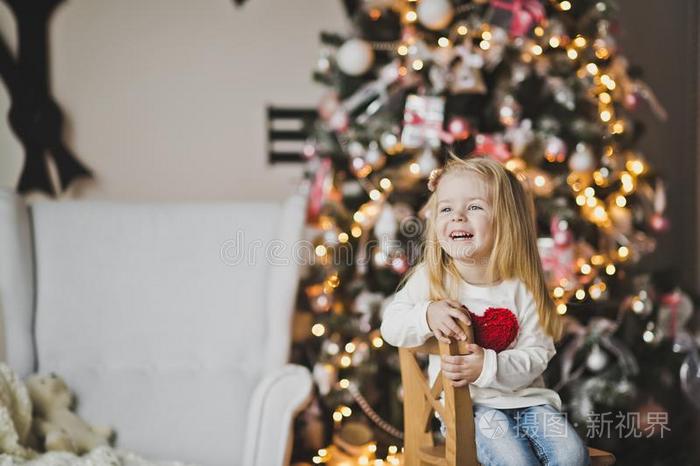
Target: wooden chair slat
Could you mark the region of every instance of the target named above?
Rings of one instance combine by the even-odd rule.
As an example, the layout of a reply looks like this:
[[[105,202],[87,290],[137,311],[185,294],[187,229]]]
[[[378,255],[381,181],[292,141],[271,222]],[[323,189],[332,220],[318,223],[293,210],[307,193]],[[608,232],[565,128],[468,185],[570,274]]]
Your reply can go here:
[[[435,338],[431,338],[422,345],[416,347],[404,348],[412,353],[423,354],[431,354],[436,355],[440,354],[440,352],[437,340]]]
[[[420,387],[422,374],[413,374],[417,366],[414,353],[405,348],[400,348],[399,353],[404,399],[404,465],[409,466],[420,466],[420,446],[434,446],[432,433],[425,430],[422,420],[416,417],[416,413],[422,413],[429,405]]]
[[[410,371],[414,373],[422,392],[424,398],[429,404],[441,417],[445,417],[445,410],[441,403],[433,397],[431,388],[429,388],[429,384],[415,358],[415,354],[410,354],[407,359],[407,362],[410,367]]]
[[[616,457],[612,453],[594,448],[588,446],[588,450],[591,461],[591,466],[607,466],[614,465],[616,461]]]
[[[432,387],[416,359],[419,354],[430,354],[453,355],[466,353],[466,345],[473,340],[472,328],[460,324],[468,337],[466,342],[439,343],[433,338],[419,347],[399,349],[401,372],[404,394],[404,466],[424,466],[428,465],[449,466],[480,466],[476,457],[476,445],[473,406],[468,387],[454,387],[441,371]],[[609,466],[615,464],[615,455],[589,446],[588,450],[592,466]],[[435,410],[439,414],[446,428],[445,445],[435,445],[431,429],[432,414]],[[445,406],[440,401],[440,392],[444,394]]]
[[[443,391],[442,370],[438,374],[431,390],[432,397],[434,400],[438,400],[441,392]],[[424,419],[425,425],[425,430],[428,431],[431,427],[434,409],[432,405],[426,406],[426,407],[420,419]]]
[[[423,462],[436,465],[443,466],[448,466],[447,460],[445,458],[445,445],[436,445],[438,446],[422,447],[420,449],[420,458]]]

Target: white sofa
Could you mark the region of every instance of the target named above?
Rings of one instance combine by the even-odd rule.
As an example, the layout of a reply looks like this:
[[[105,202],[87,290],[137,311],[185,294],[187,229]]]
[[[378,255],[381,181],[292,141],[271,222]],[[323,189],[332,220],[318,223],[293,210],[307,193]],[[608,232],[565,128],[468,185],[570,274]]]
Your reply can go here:
[[[312,386],[308,369],[289,364],[290,324],[299,272],[293,244],[302,237],[305,203],[300,193],[285,202],[131,203],[99,201],[37,202],[29,206],[10,191],[0,191],[0,308],[4,329],[6,361],[21,375],[55,372],[63,377],[79,398],[78,413],[91,423],[112,426],[118,432],[117,445],[154,459],[194,462],[203,466],[273,466],[289,463],[292,418],[307,402]]]

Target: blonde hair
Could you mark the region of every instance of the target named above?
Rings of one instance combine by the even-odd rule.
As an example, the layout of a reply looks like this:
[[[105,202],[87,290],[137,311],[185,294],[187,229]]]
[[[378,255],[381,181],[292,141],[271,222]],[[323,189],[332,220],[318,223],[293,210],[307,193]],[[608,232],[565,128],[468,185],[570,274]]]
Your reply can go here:
[[[443,251],[438,240],[435,225],[437,214],[437,186],[441,178],[454,173],[472,172],[482,177],[487,187],[493,210],[493,227],[494,241],[487,267],[487,280],[520,279],[534,297],[541,327],[555,341],[559,341],[562,333],[562,323],[547,288],[537,246],[535,207],[533,199],[511,171],[504,168],[500,163],[489,158],[480,157],[463,160],[450,153],[451,158],[444,167],[431,175],[431,195],[422,210],[427,216],[421,259],[403,279],[400,286],[421,266],[425,267],[429,280],[430,300],[456,299],[461,278],[453,259]],[[453,278],[446,285],[445,272]]]

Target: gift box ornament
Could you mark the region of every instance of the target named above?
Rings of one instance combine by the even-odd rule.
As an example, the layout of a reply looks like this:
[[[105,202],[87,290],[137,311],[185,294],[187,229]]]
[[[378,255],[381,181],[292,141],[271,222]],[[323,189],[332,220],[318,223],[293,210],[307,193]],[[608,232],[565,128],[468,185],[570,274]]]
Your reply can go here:
[[[404,117],[403,130],[401,136],[401,141],[405,148],[412,149],[416,149],[424,146],[428,146],[436,149],[440,147],[443,132],[444,106],[444,98],[440,97],[409,95],[406,100],[404,112]]]

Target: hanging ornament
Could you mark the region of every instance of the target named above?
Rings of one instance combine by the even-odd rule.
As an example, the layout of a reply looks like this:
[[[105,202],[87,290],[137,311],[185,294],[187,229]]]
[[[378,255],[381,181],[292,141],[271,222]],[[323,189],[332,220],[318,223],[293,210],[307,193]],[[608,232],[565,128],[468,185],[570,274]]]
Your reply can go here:
[[[318,111],[320,118],[328,124],[333,131],[343,132],[347,130],[349,123],[349,118],[348,113],[341,105],[337,92],[331,91],[323,95],[319,103]]]
[[[366,161],[371,165],[374,170],[379,170],[385,165],[386,161],[386,155],[380,150],[378,142],[373,140],[369,144],[365,156]]]
[[[451,72],[449,77],[450,87],[450,91],[454,94],[468,93],[473,94],[484,94],[487,90],[481,71],[484,65],[484,60],[481,54],[474,49],[471,39],[467,39],[462,44],[455,48],[455,52],[458,58],[451,68]]]
[[[433,148],[439,149],[443,135],[442,127],[443,123],[445,102],[443,97],[433,97],[414,95],[409,95],[406,100],[404,111],[404,124],[401,136],[401,142],[405,148],[416,149],[427,145]]]
[[[364,146],[358,141],[351,141],[346,147],[346,152],[350,157],[359,158],[364,157],[366,150]]]
[[[435,55],[432,49],[427,44],[423,38],[422,34],[419,34],[414,26],[405,27],[401,37],[402,42],[405,48],[406,46],[404,62],[405,64],[410,65],[410,69],[417,71],[422,69],[419,65],[427,62],[431,62],[435,60]],[[446,58],[439,55],[437,56],[440,58]]]
[[[595,160],[592,151],[588,145],[584,143],[577,143],[574,153],[569,157],[569,167],[572,172],[590,172],[594,170],[595,166]]]
[[[661,179],[657,179],[653,197],[653,207],[654,211],[649,221],[650,225],[655,232],[659,233],[667,231],[670,227],[670,223],[668,219],[663,216],[666,206],[666,195],[664,183]]]
[[[538,197],[550,197],[554,189],[554,185],[551,176],[548,172],[535,167],[528,167],[523,170],[523,174],[525,175],[529,189]],[[518,158],[513,158],[508,163],[517,160],[522,160]]]
[[[378,248],[386,257],[385,262],[388,262],[394,251],[399,247],[399,243],[396,240],[396,236],[398,229],[398,224],[392,205],[388,202],[383,205],[382,211],[374,227],[374,233],[379,242]]]
[[[540,255],[543,268],[548,286],[552,287],[559,286],[563,283],[568,283],[570,288],[578,283],[575,273],[575,247],[573,238],[573,234],[569,228],[568,222],[554,215],[550,224],[550,231],[551,237],[542,237],[537,239],[537,245]]]
[[[512,156],[501,134],[497,133],[492,135],[484,134],[476,134],[475,141],[476,146],[472,155],[479,156],[488,156],[502,163],[503,163],[510,159]]]
[[[432,64],[434,65],[429,67],[428,78],[435,94],[441,94],[447,89],[448,81],[448,74],[447,67],[443,67],[436,64]]]
[[[418,18],[418,20],[422,25],[431,30],[440,30],[446,28],[450,23],[454,15],[454,11],[452,5],[449,0],[422,0],[418,5],[416,10]]]
[[[600,60],[606,60],[617,53],[617,45],[613,36],[610,32],[610,22],[607,20],[600,20],[597,25],[598,32],[597,37],[593,42],[593,48],[596,58]]]
[[[380,137],[380,144],[386,153],[390,155],[394,155],[403,151],[403,146],[400,141],[399,137],[394,132],[390,131],[385,131]]]
[[[361,225],[364,230],[368,230],[374,226],[382,209],[383,202],[372,200],[362,204],[354,216],[354,220]]]
[[[489,40],[483,39],[480,43],[480,48],[482,49],[485,63],[485,68],[492,71],[502,60],[506,47],[509,43],[508,33],[503,29],[497,26],[489,27],[490,38]]]
[[[335,368],[332,364],[317,362],[313,368],[313,377],[321,395],[324,396],[328,395],[337,380],[337,373]]]
[[[504,140],[510,143],[512,155],[516,157],[522,156],[526,149],[534,139],[534,132],[532,128],[532,121],[529,119],[523,119],[518,125],[514,125],[508,128],[505,133]]]
[[[566,149],[566,145],[562,139],[554,135],[550,135],[546,137],[545,144],[545,157],[547,161],[554,163],[560,163],[565,161],[567,148]]]
[[[598,170],[593,173],[593,177],[595,184],[599,186],[604,188],[609,186],[613,181],[613,175],[611,170],[607,166],[603,166]]]
[[[511,36],[516,37],[524,36],[532,29],[534,25],[542,23],[546,16],[544,7],[539,0],[513,0],[509,1],[503,0],[491,0],[490,4],[495,9],[505,13],[504,16],[507,16],[506,21]],[[500,15],[494,15],[494,23],[500,22]]]
[[[395,239],[398,228],[396,217],[392,205],[388,203],[385,203],[382,209],[374,229],[375,236],[381,241],[387,241]]]
[[[340,350],[338,343],[329,338],[325,338],[322,342],[321,347],[321,351],[324,355],[333,356],[337,355]]]
[[[323,313],[327,312],[331,309],[333,302],[333,295],[321,284],[316,284],[307,287],[305,291],[311,308],[315,313]]]
[[[524,63],[520,61],[518,61],[511,64],[511,70],[510,83],[512,87],[517,87],[531,75],[532,69],[529,64]]]
[[[633,231],[634,226],[633,224],[632,211],[625,207],[621,207],[613,203],[608,206],[608,215],[617,231],[626,236],[630,235]]]
[[[332,188],[333,179],[332,172],[332,162],[328,157],[321,159],[314,159],[311,163],[315,168],[312,182],[309,189],[307,212],[307,221],[311,224],[316,224],[322,207],[330,195]]]
[[[463,140],[467,139],[470,135],[470,125],[468,120],[463,117],[455,116],[450,119],[447,127],[448,131],[452,136],[456,140]]]
[[[331,55],[331,51],[325,47],[320,50],[319,58],[316,67],[316,71],[322,74],[327,74],[330,70],[330,62],[329,58]]]
[[[674,342],[681,332],[686,332],[686,327],[694,313],[694,307],[692,302],[688,295],[678,288],[671,292],[661,295],[656,325],[656,342],[668,339]]]
[[[521,106],[512,95],[509,94],[504,96],[499,105],[498,110],[498,114],[499,120],[504,126],[509,127],[516,125],[520,118],[521,112]]]
[[[352,364],[354,367],[358,367],[364,364],[368,361],[370,353],[370,348],[367,342],[362,341],[362,342],[357,343],[356,348],[351,357],[352,359]],[[362,330],[368,332],[370,330]]]
[[[410,265],[408,258],[404,251],[402,251],[398,254],[395,254],[391,259],[391,268],[396,274],[401,275],[406,273]]]
[[[372,165],[363,157],[353,157],[349,159],[349,168],[355,177],[360,178],[366,178],[372,171]]]
[[[633,277],[632,282],[635,294],[631,295],[624,299],[620,307],[620,311],[630,311],[630,310],[642,318],[646,318],[652,311],[654,307],[654,303],[651,299],[647,290],[651,288],[650,277],[648,274],[641,274]]]
[[[572,88],[560,77],[548,77],[547,80],[548,85],[556,102],[564,107],[568,110],[573,111],[575,110],[575,94]]]
[[[694,404],[697,409],[700,409],[700,359],[697,347],[688,353],[680,368],[680,373],[681,387],[686,397]]]
[[[363,107],[365,110],[354,118],[360,124],[365,124],[367,120],[384,106],[394,94],[400,91],[405,87],[409,87],[415,84],[415,78],[409,77],[401,77],[400,69],[401,65],[399,60],[395,60],[379,68],[377,78],[362,85],[351,95],[342,101],[341,107],[348,114],[353,113],[357,114]]]
[[[429,146],[425,146],[422,151],[416,162],[418,167],[418,171],[417,174],[422,178],[427,178],[434,169],[438,167],[438,162],[435,157],[433,151]]]
[[[374,61],[374,52],[370,43],[360,39],[354,38],[343,43],[336,53],[336,59],[338,66],[343,73],[352,76],[359,76],[364,74],[371,68]]]
[[[586,360],[586,365],[590,370],[594,372],[598,372],[605,368],[608,362],[608,357],[606,353],[602,351],[598,343],[594,343],[593,347]]]

